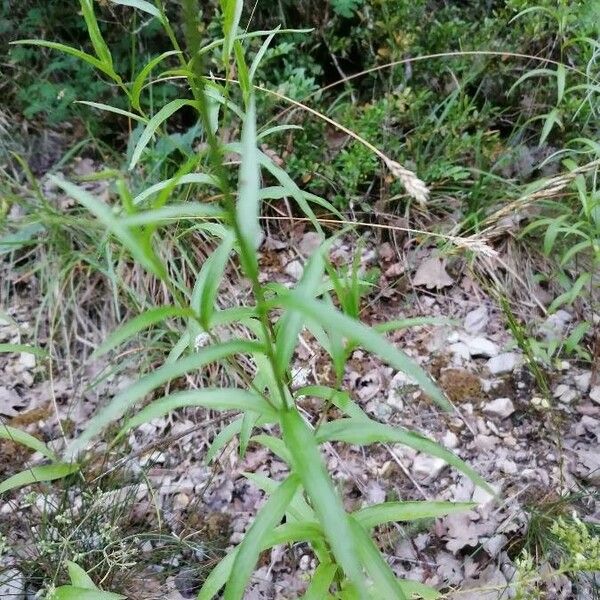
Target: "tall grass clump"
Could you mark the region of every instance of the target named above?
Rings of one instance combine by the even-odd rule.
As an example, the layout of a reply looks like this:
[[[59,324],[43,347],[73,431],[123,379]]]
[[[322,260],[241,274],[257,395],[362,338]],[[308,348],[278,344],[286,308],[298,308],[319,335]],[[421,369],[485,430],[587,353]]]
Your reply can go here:
[[[431,502],[386,502],[348,513],[322,458],[321,446],[333,442],[352,444],[399,443],[442,459],[483,487],[488,485],[454,454],[417,433],[385,425],[369,418],[341,387],[346,361],[357,346],[375,354],[390,366],[411,376],[430,399],[446,411],[453,408],[423,369],[376,330],[358,321],[353,300],[360,282],[337,273],[327,258],[333,238],[326,238],[313,209],[314,204],[334,210],[325,200],[304,192],[259,148],[259,142],[283,127],[259,130],[253,79],[262,57],[280,30],[240,33],[241,1],[221,0],[223,38],[206,43],[200,36],[195,0],[182,1],[183,49],[161,5],[139,0],[113,0],[160,22],[174,48],[150,60],[131,81],[124,81],[114,68],[110,49],[104,40],[90,0],[80,0],[94,54],[42,40],[20,40],[20,44],[44,46],[75,56],[96,68],[127,100],[128,110],[88,100],[90,106],[117,114],[142,126],[129,154],[128,175],[122,174],[115,179],[116,200],[111,206],[81,187],[53,175],[52,181],[62,192],[82,205],[106,230],[119,251],[161,283],[169,291],[170,303],[149,308],[117,328],[96,351],[97,356],[115,349],[139,333],[169,320],[180,324],[179,337],[164,363],[119,393],[87,422],[83,432],[69,442],[60,457],[18,431],[3,432],[47,455],[49,462],[12,477],[0,486],[2,491],[35,482],[67,476],[82,468],[89,445],[116,423],[120,427],[113,444],[135,427],[180,408],[195,406],[241,414],[215,437],[206,459],[210,460],[237,435],[241,454],[250,441],[265,446],[288,464],[289,470],[283,482],[247,474],[269,496],[249,527],[241,543],[212,570],[197,596],[201,600],[215,597],[223,587],[225,600],[241,599],[262,551],[277,545],[304,542],[310,546],[318,563],[304,598],[338,598],[342,599],[437,597],[437,592],[417,582],[398,579],[373,540],[372,529],[381,523],[437,517],[473,506],[469,503]],[[260,218],[263,200],[291,197],[325,240],[307,262],[298,284],[291,289],[262,282],[258,250],[264,236]],[[182,164],[173,175],[143,190],[132,190],[128,182],[142,166],[154,137],[164,135],[168,119],[183,109],[195,112],[203,138],[193,157]],[[173,277],[160,252],[166,231],[183,223],[211,235],[214,248],[195,275],[194,285],[188,288]],[[301,330],[308,329],[331,359],[336,385],[295,387],[290,366]],[[197,373],[215,362],[224,366],[238,386],[175,391],[139,407],[146,396],[188,373]],[[157,81],[185,82],[182,96],[146,115],[139,98]],[[220,286],[230,262],[251,293],[244,304],[222,308]],[[313,396],[336,406],[344,416],[312,424],[297,408],[299,398]],[[177,200],[177,190],[184,186],[193,192],[209,188],[212,201]],[[248,61],[245,42],[256,35],[265,38],[260,50]],[[208,55],[222,66],[222,78],[208,76],[203,65]],[[417,191],[419,201],[426,192],[399,164],[391,164]],[[223,128],[240,132],[238,140],[224,142]],[[71,564],[71,578],[81,582],[83,575]],[[263,186],[264,171],[277,185]]]

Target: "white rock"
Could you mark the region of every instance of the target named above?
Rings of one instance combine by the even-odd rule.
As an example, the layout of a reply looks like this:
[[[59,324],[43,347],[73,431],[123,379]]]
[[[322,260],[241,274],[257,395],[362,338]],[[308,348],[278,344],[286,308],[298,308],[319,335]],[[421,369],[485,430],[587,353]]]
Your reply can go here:
[[[453,331],[448,334],[447,338],[447,342],[451,344],[452,344],[456,343],[460,341],[460,336],[458,332],[454,331]]]
[[[517,465],[514,461],[507,459],[501,460],[503,461],[498,461],[496,465],[503,473],[508,474],[516,474],[518,469]]]
[[[26,352],[20,354],[20,358],[19,360],[20,366],[24,369],[31,369],[35,368],[36,364],[36,358],[33,354]]]
[[[454,358],[465,360],[469,359],[471,355],[470,354],[469,348],[466,343],[461,342],[452,343],[448,348],[449,352],[453,354]]]
[[[498,398],[484,405],[483,411],[486,415],[494,417],[499,417],[503,419],[508,417],[515,411],[513,403],[510,398]]]
[[[302,254],[307,257],[311,255],[318,249],[321,244],[323,240],[322,236],[316,232],[306,232],[299,243],[299,249]]]
[[[488,361],[487,366],[490,373],[496,375],[513,372],[522,362],[522,356],[514,352],[505,352],[492,357]]]
[[[441,441],[444,446],[448,448],[452,449],[456,448],[459,444],[459,440],[457,436],[451,431],[447,431],[444,435]]]
[[[285,265],[284,272],[295,280],[299,280],[302,276],[303,272],[303,266],[299,260],[294,260]]]
[[[560,338],[568,325],[571,322],[572,318],[571,314],[566,311],[561,309],[548,317],[540,327],[540,333],[542,333],[547,341],[552,341]]]
[[[577,398],[578,395],[576,390],[565,384],[560,384],[554,389],[553,396],[563,403],[569,404],[570,403]]]
[[[582,393],[587,392],[590,386],[591,380],[591,375],[592,375],[591,371],[585,371],[580,374],[575,376],[574,376],[573,380],[578,391]]]
[[[497,356],[499,351],[497,346],[494,342],[482,337],[475,337],[464,341],[468,348],[469,352],[472,357],[484,357],[489,358]]]
[[[600,385],[595,385],[590,391],[589,396],[592,401],[598,404],[600,404]]]
[[[422,454],[418,454],[414,459],[412,467],[412,471],[421,479],[428,481],[431,481],[438,477],[446,465],[445,461],[439,458]]]
[[[474,335],[484,330],[489,321],[488,311],[486,306],[481,306],[476,309],[469,312],[466,316],[464,323],[464,328],[469,334]]]

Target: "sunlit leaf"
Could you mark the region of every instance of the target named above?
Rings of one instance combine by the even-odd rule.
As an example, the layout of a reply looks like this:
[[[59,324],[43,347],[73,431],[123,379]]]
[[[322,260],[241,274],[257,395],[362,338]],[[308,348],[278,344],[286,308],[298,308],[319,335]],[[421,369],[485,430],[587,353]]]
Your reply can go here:
[[[299,478],[292,474],[282,483],[276,489],[261,508],[250,526],[238,548],[232,569],[232,573],[226,585],[224,593],[224,600],[241,600],[244,590],[257,562],[264,543],[273,530],[280,522],[299,484]]]
[[[79,470],[79,465],[72,463],[55,463],[47,465],[31,467],[12,476],[0,483],[0,494],[13,489],[18,488],[35,483],[52,481],[63,478]]]

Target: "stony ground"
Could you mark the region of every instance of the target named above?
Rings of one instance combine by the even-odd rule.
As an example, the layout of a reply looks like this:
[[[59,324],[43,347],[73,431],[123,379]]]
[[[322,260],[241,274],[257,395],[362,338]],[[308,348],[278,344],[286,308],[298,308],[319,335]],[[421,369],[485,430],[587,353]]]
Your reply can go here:
[[[366,238],[362,267],[380,269],[378,285],[365,301],[364,319],[368,322],[417,316],[447,317],[449,322],[396,331],[388,336],[432,373],[456,408],[451,414],[441,413],[404,374],[394,372],[358,349],[351,358],[345,381],[355,400],[376,419],[417,431],[439,441],[475,468],[500,494],[496,500],[441,461],[396,445],[365,447],[327,445],[327,462],[349,509],[389,499],[476,500],[478,508],[418,526],[392,526],[378,530],[378,539],[396,573],[437,587],[456,600],[492,600],[511,597],[516,558],[523,547],[534,512],[559,505],[567,493],[573,497],[563,508],[599,522],[600,508],[596,487],[600,481],[600,376],[578,360],[560,360],[557,369],[547,373],[551,394],[547,398],[540,392],[524,358],[508,332],[499,309],[468,273],[448,271],[431,250],[416,250],[400,261],[395,247]],[[263,500],[262,492],[242,476],[243,471],[280,479],[287,467],[269,452],[251,445],[242,460],[231,444],[211,467],[202,462],[208,443],[228,420],[206,411],[190,410],[148,424],[129,436],[126,452],[118,463],[98,463],[98,476],[86,485],[92,499],[73,490],[67,500],[71,507],[88,507],[89,514],[101,515],[121,497],[127,507],[117,524],[127,535],[121,541],[113,527],[110,540],[81,525],[81,544],[89,550],[110,544],[121,552],[119,561],[111,554],[113,562],[131,572],[124,584],[132,598],[192,598],[201,574],[197,564],[210,565],[228,545],[237,543]],[[0,354],[0,413],[4,422],[24,428],[59,447],[101,404],[136,377],[136,355],[127,355],[121,370],[111,370],[109,364],[86,361],[84,353],[70,362],[47,363],[30,355]],[[68,512],[60,502],[65,493],[58,489],[42,495],[14,493],[1,497],[0,526],[14,548],[4,553],[5,575],[0,597],[35,598],[35,584],[23,569],[23,555],[42,564],[39,540],[59,536],[38,524],[43,510],[54,515],[54,528],[60,531],[60,516]],[[315,563],[304,545],[276,549],[263,557],[247,599],[300,597]],[[40,303],[28,282],[20,283],[8,300],[0,325],[0,342],[48,344],[48,325],[36,320]],[[303,259],[315,243],[314,236],[299,229],[287,236],[270,234],[263,249],[264,276],[291,285],[301,272]],[[294,366],[296,384],[328,382],[327,360],[309,335],[303,335]],[[546,598],[593,598],[589,582],[574,582],[563,576],[549,580]],[[539,339],[562,339],[575,318],[564,310],[552,316],[537,316]],[[35,459],[8,440],[0,442],[0,468],[3,479]],[[334,261],[347,262],[353,249],[343,240],[333,250]],[[307,398],[302,407],[312,420],[321,406]],[[161,531],[161,535],[143,536],[143,530]],[[97,455],[102,457],[105,447],[98,444]]]

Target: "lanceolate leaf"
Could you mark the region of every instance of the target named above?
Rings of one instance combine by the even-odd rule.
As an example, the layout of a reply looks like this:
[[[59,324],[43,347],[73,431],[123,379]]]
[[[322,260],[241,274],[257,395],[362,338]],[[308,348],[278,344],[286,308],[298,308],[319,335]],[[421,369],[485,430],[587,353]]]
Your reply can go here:
[[[260,510],[243,538],[234,561],[231,576],[227,583],[224,594],[224,600],[241,600],[247,583],[258,560],[264,542],[272,531],[280,522],[299,484],[299,478],[293,474],[280,484]]]
[[[89,422],[86,428],[67,450],[68,456],[74,456],[84,449],[86,445],[108,425],[119,419],[138,401],[157,387],[194,370],[200,369],[208,364],[221,360],[237,353],[245,353],[262,352],[262,346],[255,342],[240,340],[234,340],[201,349],[196,353],[171,363],[166,364],[150,373],[114,397],[110,403],[99,411]]]
[[[332,563],[321,563],[315,570],[308,589],[302,598],[302,600],[322,600],[328,597],[330,587],[338,567]]]
[[[260,169],[256,144],[256,123],[255,102],[253,94],[249,99],[248,106],[243,126],[241,144],[242,158],[240,167],[238,197],[236,205],[236,218],[239,231],[249,252],[257,249],[261,238],[261,229],[259,223],[260,201],[259,195],[260,181]],[[246,257],[246,261],[250,261],[250,257]]]
[[[138,412],[135,416],[128,420],[121,431],[123,433],[155,418],[163,416],[176,409],[185,407],[196,406],[225,411],[231,410],[250,411],[270,417],[274,420],[276,416],[272,407],[261,397],[253,393],[241,389],[231,388],[211,389],[190,390],[177,392],[159,399],[151,403]]]
[[[93,590],[70,585],[66,586],[60,586],[54,590],[51,600],[114,600],[125,599],[126,597],[115,593],[102,591],[97,589]]]
[[[31,467],[12,476],[0,483],[0,494],[9,490],[40,482],[47,482],[65,477],[79,470],[79,465],[72,463],[56,463],[54,464]]]
[[[71,583],[72,585],[80,588],[89,589],[98,589],[94,583],[85,570],[75,563],[71,561],[67,561],[67,566]]]
[[[95,351],[92,356],[98,357],[113,349],[134,336],[141,331],[148,328],[169,318],[180,317],[189,317],[194,315],[193,311],[172,306],[164,306],[148,310],[127,322],[111,333],[108,337]]]
[[[328,441],[340,441],[352,444],[365,445],[376,443],[399,443],[425,453],[442,459],[455,468],[466,475],[477,485],[493,494],[495,493],[480,475],[454,454],[433,441],[416,433],[361,418],[347,418],[334,421],[321,425],[315,435],[320,443]]]
[[[457,512],[463,512],[471,509],[477,504],[470,502],[455,503],[449,502],[422,501],[420,502],[386,502],[360,509],[352,514],[353,518],[364,528],[369,529],[378,525],[389,522],[410,521],[425,519],[436,518]]]
[[[388,598],[396,600],[406,600],[406,596],[400,586],[398,580],[369,535],[366,532],[351,516],[350,519],[351,527],[354,538],[355,547],[368,574],[378,592],[376,597],[381,598]]]
[[[48,353],[43,349],[25,344],[0,343],[0,353],[25,353],[32,354],[39,357],[44,358],[48,357]]]
[[[282,413],[281,420],[283,438],[292,456],[294,471],[301,477],[303,486],[308,496],[338,563],[352,583],[366,596],[365,585],[361,567],[356,555],[351,527],[342,503],[332,484],[330,477],[326,471],[314,436],[295,408]]]
[[[389,342],[381,335],[362,323],[343,314],[324,302],[291,293],[279,296],[276,302],[287,308],[295,309],[307,317],[316,321],[324,327],[348,338],[377,355],[391,366],[405,373],[414,379],[425,393],[444,409],[451,411],[452,407],[441,391],[418,364]]]
[[[276,545],[309,541],[313,544],[317,544],[322,540],[322,535],[320,529],[309,523],[287,523],[277,527],[269,533],[261,548],[262,552]],[[197,600],[212,600],[230,577],[235,558],[237,554],[238,548],[234,548],[230,553],[225,556],[211,572],[205,581],[197,596]]]
[[[25,446],[40,453],[53,461],[57,460],[55,453],[37,438],[21,430],[4,424],[0,424],[0,438],[6,439]]]
[[[147,78],[155,67],[162,61],[171,56],[180,54],[180,52],[176,50],[172,50],[163,53],[160,55],[150,60],[142,69],[135,78],[130,90],[131,103],[134,109],[141,110],[140,101],[140,95],[145,82]]]
[[[143,151],[150,141],[157,129],[172,115],[184,106],[196,106],[195,100],[177,99],[168,103],[151,118],[139,139],[133,152],[129,168],[131,170],[135,167],[141,156]]]
[[[55,176],[50,176],[51,181],[80,203],[105,225],[109,231],[115,235],[119,240],[131,253],[135,259],[151,272],[160,276],[160,272],[155,261],[141,242],[132,232],[129,228],[124,225],[113,213],[111,208],[85,190]]]
[[[115,74],[113,70],[95,57],[91,55],[72,47],[59,43],[42,40],[28,39],[21,39],[9,43],[14,44],[31,45],[45,47],[51,49],[60,51],[64,53],[75,57],[86,62],[95,68],[101,71],[114,80],[120,81],[119,76]]]
[[[131,7],[136,8],[153,16],[162,19],[161,13],[156,6],[146,0],[111,0],[113,3]]]
[[[188,184],[204,184],[218,187],[218,182],[213,176],[200,173],[190,173],[180,177],[176,177],[159,182],[147,188],[133,199],[133,204],[137,205],[141,203],[146,199],[170,186],[176,186]]]

